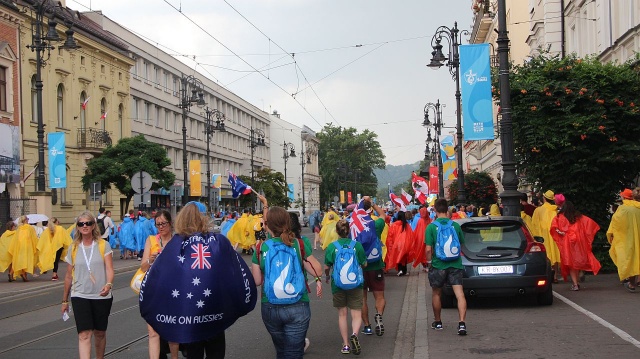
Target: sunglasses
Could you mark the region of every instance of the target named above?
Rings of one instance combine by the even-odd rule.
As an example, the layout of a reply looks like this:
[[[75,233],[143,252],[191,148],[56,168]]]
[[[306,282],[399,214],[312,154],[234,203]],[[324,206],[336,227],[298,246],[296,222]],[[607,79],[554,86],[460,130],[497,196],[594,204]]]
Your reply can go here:
[[[160,223],[156,223],[156,227],[161,228],[165,227],[165,226],[169,225],[169,222],[162,222]]]
[[[95,223],[94,221],[90,221],[82,222],[80,221],[76,223],[76,226],[79,227],[91,226]]]

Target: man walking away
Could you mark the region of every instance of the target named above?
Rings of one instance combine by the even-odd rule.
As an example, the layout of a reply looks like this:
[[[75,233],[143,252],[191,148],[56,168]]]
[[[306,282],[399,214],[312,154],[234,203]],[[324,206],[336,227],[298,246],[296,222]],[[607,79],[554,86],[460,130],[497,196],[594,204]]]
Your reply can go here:
[[[428,267],[428,277],[430,285],[432,289],[432,305],[434,313],[434,321],[431,326],[434,330],[443,330],[443,325],[441,319],[441,303],[442,289],[446,283],[451,285],[457,299],[459,319],[458,328],[458,335],[467,335],[467,330],[465,320],[467,305],[463,290],[462,282],[464,269],[459,252],[460,245],[464,244],[464,237],[459,224],[453,221],[448,218],[448,205],[446,199],[437,199],[434,205],[437,217],[435,221],[427,226],[425,233],[425,250]],[[440,247],[444,243],[444,239],[438,237],[446,233],[448,238],[457,236],[458,242],[458,248],[451,247],[443,252],[455,255],[444,258],[441,254]],[[448,242],[455,242],[455,238],[449,238]],[[449,226],[452,226],[453,231],[451,231]]]

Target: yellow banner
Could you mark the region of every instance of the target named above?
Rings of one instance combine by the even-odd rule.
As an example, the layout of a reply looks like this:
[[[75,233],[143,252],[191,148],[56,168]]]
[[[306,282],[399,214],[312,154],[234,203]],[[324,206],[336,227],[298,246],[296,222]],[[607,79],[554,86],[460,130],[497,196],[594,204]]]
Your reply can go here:
[[[340,193],[340,203],[345,203],[345,195],[344,190],[341,190]]]
[[[201,183],[201,164],[200,160],[189,160],[189,172],[190,196],[202,196]]]

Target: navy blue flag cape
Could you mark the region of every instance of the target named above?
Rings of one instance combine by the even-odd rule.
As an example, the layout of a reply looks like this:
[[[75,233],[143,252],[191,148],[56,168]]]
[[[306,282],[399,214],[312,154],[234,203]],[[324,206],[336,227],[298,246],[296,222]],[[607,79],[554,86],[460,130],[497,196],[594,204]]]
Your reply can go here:
[[[145,320],[162,338],[171,342],[188,343],[206,340],[219,334],[229,327],[239,318],[255,309],[257,298],[256,286],[248,266],[232,247],[228,239],[221,234],[207,233],[199,233],[188,237],[176,235],[164,248],[151,267],[143,280],[139,296],[139,306],[141,315]]]
[[[364,208],[364,201],[362,198],[350,217],[351,221],[349,223],[350,233],[349,238],[361,243],[365,251],[368,263],[376,262],[382,259],[382,246],[381,241],[377,236],[375,225],[375,221],[371,217]]]

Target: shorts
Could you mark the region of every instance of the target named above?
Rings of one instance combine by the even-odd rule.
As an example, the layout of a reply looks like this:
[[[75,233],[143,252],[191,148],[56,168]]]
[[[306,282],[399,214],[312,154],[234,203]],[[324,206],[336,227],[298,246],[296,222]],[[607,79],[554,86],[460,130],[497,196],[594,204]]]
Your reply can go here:
[[[336,293],[333,294],[333,306],[336,308],[342,308],[346,307],[353,310],[358,310],[362,309],[363,305],[363,293],[362,288],[355,288],[348,290],[343,290],[339,289]]]
[[[313,232],[315,233],[319,233],[320,231],[320,227],[316,225],[315,227],[314,225]]]
[[[88,299],[77,297],[71,297],[71,302],[78,333],[89,330],[107,331],[108,321],[113,301],[113,297],[108,299]]]
[[[364,283],[364,289],[374,292],[380,292],[385,290],[385,286],[384,273],[382,269],[378,269],[380,270],[363,271]]]
[[[463,285],[463,278],[464,270],[456,268],[450,268],[442,269],[430,268],[428,274],[429,283],[432,288],[442,288],[445,284],[454,285]]]

